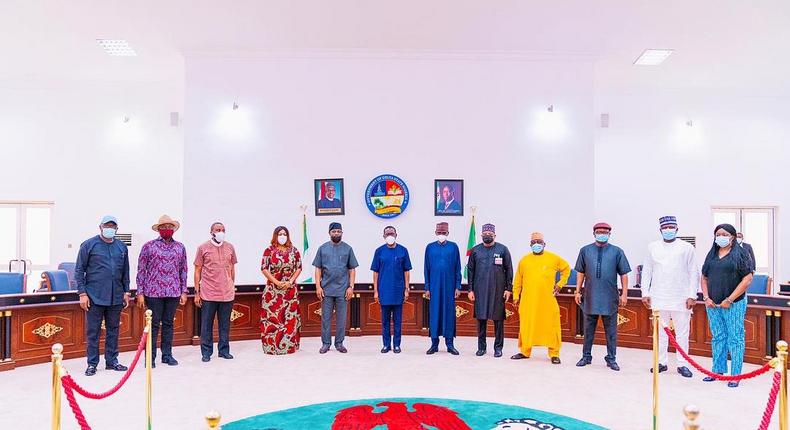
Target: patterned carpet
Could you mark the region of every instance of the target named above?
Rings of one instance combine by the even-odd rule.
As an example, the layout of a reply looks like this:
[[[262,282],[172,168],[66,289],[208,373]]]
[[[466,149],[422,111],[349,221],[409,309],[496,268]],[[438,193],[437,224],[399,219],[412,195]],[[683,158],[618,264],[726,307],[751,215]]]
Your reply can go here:
[[[547,412],[511,405],[450,399],[426,398],[390,398],[386,399],[368,399],[317,404],[258,415],[222,425],[224,430],[298,430],[309,429],[354,430],[416,430],[425,429],[448,430],[589,430],[606,430],[604,427]]]

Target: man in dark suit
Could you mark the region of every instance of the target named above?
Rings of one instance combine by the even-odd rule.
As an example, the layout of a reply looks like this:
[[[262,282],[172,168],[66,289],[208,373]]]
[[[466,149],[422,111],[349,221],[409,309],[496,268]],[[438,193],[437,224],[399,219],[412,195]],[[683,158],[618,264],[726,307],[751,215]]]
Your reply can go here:
[[[737,243],[746,251],[750,258],[751,269],[754,273],[756,270],[756,260],[753,248],[750,244],[743,242],[743,235],[740,231],[737,234]]]

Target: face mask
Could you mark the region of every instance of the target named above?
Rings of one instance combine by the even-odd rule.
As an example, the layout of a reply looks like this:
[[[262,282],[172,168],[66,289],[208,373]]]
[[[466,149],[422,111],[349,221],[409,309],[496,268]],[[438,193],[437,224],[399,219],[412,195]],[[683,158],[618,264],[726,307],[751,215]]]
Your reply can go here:
[[[337,235],[339,236],[331,236],[331,241],[334,243],[339,243],[342,239],[342,235]]]
[[[278,235],[278,236],[277,240],[280,245],[285,245],[288,240],[288,237],[286,236]]]
[[[112,228],[103,228],[102,231],[102,236],[107,239],[112,239],[115,237],[116,233],[116,229]]]
[[[715,241],[716,244],[720,247],[727,247],[730,243],[731,240],[729,236],[716,236]]]
[[[531,245],[531,248],[534,254],[539,254],[543,251],[545,246],[539,243],[536,243]]]
[[[444,243],[447,239],[447,235],[441,234],[440,234],[436,236],[439,243]]]
[[[394,245],[396,241],[396,238],[393,236],[388,236],[384,239],[388,246],[389,245]]]
[[[159,230],[160,235],[163,239],[167,240],[171,239],[174,233],[174,229],[161,229],[163,230]]]
[[[224,241],[225,237],[225,232],[214,232],[216,233],[212,233],[214,239],[217,243],[221,243]]]
[[[670,240],[670,241],[675,239],[677,235],[677,231],[673,229],[663,229],[665,230],[661,230],[662,237],[666,240]]]
[[[595,240],[600,243],[605,243],[609,241],[610,234],[596,234],[595,236]]]
[[[743,242],[743,238],[737,238],[737,242],[738,244],[742,244]]]
[[[489,244],[493,243],[494,239],[493,237],[487,236],[482,238],[484,244]]]

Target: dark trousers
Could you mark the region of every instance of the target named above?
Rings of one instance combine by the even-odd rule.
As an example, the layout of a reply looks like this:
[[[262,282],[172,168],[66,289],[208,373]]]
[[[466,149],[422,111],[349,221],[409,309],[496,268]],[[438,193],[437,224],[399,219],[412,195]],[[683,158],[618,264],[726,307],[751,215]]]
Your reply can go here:
[[[400,347],[401,342],[402,316],[403,304],[399,305],[381,305],[382,321],[382,333],[383,345],[388,348],[392,346],[396,347]],[[390,324],[392,320],[394,336],[391,333]]]
[[[220,355],[229,354],[229,343],[230,317],[233,305],[233,301],[225,302],[203,300],[201,311],[201,353],[203,357],[210,357],[213,353],[213,331],[215,314],[218,322],[218,332],[219,336],[218,345],[218,352]]]
[[[112,366],[118,363],[118,339],[121,313],[124,307],[123,305],[103,306],[91,303],[87,313],[86,329],[87,347],[87,359],[88,365],[97,366],[99,362],[99,340],[102,322],[105,324],[105,365]]]
[[[451,337],[445,337],[445,343],[448,348],[454,347],[454,339]],[[436,338],[431,338],[431,347],[438,347],[440,341],[439,337],[434,337]]]
[[[495,333],[494,350],[499,351],[503,350],[504,336],[504,320],[493,320]],[[478,350],[487,350],[487,345],[486,336],[487,320],[482,320],[478,319]]]
[[[321,303],[322,307],[321,322],[321,336],[323,345],[330,345],[332,341],[331,334],[331,323],[333,311],[336,315],[336,330],[334,343],[336,347],[343,345],[345,334],[345,327],[347,315],[347,301],[344,296],[336,297],[325,296]]]
[[[585,314],[583,354],[583,358],[590,360],[592,359],[592,348],[599,316],[602,320],[606,337],[607,353],[605,359],[608,364],[616,361],[617,331],[617,314],[609,315],[593,315]]]
[[[161,326],[161,343],[160,347],[163,361],[172,357],[173,324],[175,313],[180,301],[180,297],[166,297],[162,298],[146,297],[145,299],[147,306],[152,312],[152,360],[156,358],[157,344],[158,336],[160,332],[160,324]]]

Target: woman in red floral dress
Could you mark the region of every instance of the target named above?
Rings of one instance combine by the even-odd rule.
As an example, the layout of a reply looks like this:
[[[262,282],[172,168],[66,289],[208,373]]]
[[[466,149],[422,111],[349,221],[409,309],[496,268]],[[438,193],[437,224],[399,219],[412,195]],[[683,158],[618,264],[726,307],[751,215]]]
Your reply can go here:
[[[302,269],[301,257],[299,251],[292,245],[287,227],[279,226],[274,231],[270,246],[264,251],[261,266],[261,270],[267,281],[262,297],[260,317],[261,336],[263,351],[267,354],[278,355],[294,353],[299,349],[301,323],[299,309],[299,302],[296,281]]]

